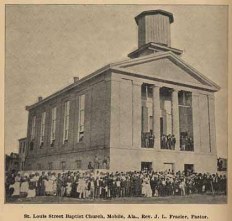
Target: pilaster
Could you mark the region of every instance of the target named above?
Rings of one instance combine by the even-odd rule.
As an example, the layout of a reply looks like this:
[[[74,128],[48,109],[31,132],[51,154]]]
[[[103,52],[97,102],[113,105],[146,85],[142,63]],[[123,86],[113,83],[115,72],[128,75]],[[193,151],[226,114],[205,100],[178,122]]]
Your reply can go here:
[[[175,136],[176,140],[175,150],[179,150],[180,148],[180,139],[179,122],[179,114],[178,97],[178,90],[174,89],[173,88],[172,95],[172,125],[173,135]]]
[[[200,118],[199,100],[199,94],[195,93],[192,93],[192,106],[193,124],[193,136],[194,148],[194,152],[200,152],[201,148],[201,135]]]
[[[156,149],[160,149],[160,87],[156,85],[153,85],[153,132],[155,137],[155,141],[154,146]]]
[[[209,125],[210,141],[210,149],[211,153],[215,153],[217,152],[216,149],[216,134],[215,117],[215,99],[213,95],[208,95],[208,102],[209,118]]]
[[[142,83],[137,81],[134,81],[133,79],[132,96],[132,106],[133,104],[132,111],[133,111],[132,126],[133,147],[141,147],[141,107],[141,87]]]

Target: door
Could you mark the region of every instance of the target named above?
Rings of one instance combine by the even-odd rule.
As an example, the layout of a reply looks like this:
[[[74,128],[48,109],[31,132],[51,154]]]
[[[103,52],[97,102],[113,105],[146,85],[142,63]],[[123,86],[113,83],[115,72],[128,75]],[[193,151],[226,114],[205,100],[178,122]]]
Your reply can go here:
[[[164,171],[170,172],[174,172],[174,163],[164,163]]]
[[[184,164],[184,170],[186,175],[190,174],[194,172],[194,164]]]
[[[152,170],[152,162],[141,162],[141,170],[143,171],[144,170],[148,171]]]

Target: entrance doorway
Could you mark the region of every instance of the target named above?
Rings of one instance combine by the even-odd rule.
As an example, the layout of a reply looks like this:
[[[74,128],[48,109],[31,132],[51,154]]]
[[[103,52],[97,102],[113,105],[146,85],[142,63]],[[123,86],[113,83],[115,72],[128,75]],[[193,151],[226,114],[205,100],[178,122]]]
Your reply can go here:
[[[174,163],[164,163],[164,171],[170,172],[174,172]]]
[[[152,162],[141,162],[141,170],[143,171],[144,170],[148,171],[152,170]]]
[[[194,164],[184,164],[184,170],[186,175],[190,174],[194,172]]]

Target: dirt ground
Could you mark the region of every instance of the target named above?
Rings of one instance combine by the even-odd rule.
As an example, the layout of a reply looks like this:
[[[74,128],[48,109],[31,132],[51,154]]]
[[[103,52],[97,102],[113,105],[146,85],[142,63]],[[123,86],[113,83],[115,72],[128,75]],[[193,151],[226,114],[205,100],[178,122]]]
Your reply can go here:
[[[149,198],[141,197],[137,197],[109,199],[81,199],[68,197],[46,196],[38,196],[34,198],[15,198],[7,199],[5,203],[22,204],[77,204],[226,204],[227,202],[227,196],[223,195],[212,195],[208,194],[206,195],[193,194],[195,195],[181,196],[156,197]]]

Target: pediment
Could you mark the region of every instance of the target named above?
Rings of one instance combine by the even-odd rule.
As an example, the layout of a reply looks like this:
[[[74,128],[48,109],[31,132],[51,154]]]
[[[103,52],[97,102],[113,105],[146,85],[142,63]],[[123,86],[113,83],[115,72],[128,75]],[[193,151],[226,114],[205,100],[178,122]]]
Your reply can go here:
[[[169,81],[173,82],[182,83],[195,86],[206,86],[211,88],[216,91],[219,90],[220,87],[203,75],[191,67],[175,56],[167,52],[166,56],[155,56],[147,58],[149,59],[144,58],[129,62],[130,61],[126,62],[116,65],[121,70],[129,71],[145,75],[146,76],[157,78],[165,81]]]

